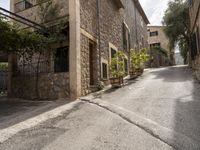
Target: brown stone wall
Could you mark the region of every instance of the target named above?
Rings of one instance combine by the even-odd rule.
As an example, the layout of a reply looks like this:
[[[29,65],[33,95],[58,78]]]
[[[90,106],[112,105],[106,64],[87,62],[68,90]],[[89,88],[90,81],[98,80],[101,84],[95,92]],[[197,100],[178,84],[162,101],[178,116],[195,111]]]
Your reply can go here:
[[[83,29],[92,35],[92,36],[97,37],[97,5],[96,0],[80,0],[80,14],[81,24],[81,28]]]
[[[81,5],[80,7],[81,15],[81,28],[88,33],[90,37],[86,36],[83,34],[81,34],[81,81],[82,95],[85,95],[91,92],[90,79],[89,57],[89,44],[90,40],[95,42],[93,43],[95,43],[98,38],[98,31],[97,26],[98,28],[97,7],[97,1],[95,0],[88,0],[84,1],[80,1]],[[122,24],[123,20],[122,17],[122,13],[114,1],[102,0],[100,2],[100,30],[101,34],[100,39],[101,57],[105,59],[105,60],[109,60],[109,42],[110,42],[116,46],[117,48],[122,50]],[[97,85],[99,78],[99,45],[99,41],[95,49],[94,58],[95,62],[93,62],[95,85]]]
[[[100,40],[97,45],[96,51],[97,53],[96,55],[97,61],[93,63],[96,65],[95,72],[99,72],[99,63],[98,65],[99,55],[98,56],[99,51],[98,48],[100,43],[101,59],[109,63],[110,58],[109,57],[109,43],[112,43],[118,50],[122,50],[128,57],[128,52],[123,50],[123,27],[122,25],[124,21],[128,26],[130,30],[131,43],[131,47],[134,48],[137,42],[142,44],[142,36],[144,43],[141,47],[147,47],[147,26],[142,16],[139,12],[135,7],[133,0],[123,0],[123,3],[126,9],[119,8],[115,0],[100,0]],[[96,39],[98,39],[98,27],[97,0],[85,0],[80,2],[81,29],[85,31],[91,36]],[[92,40],[87,36],[81,34],[81,78],[82,96],[88,93],[91,91],[89,83],[90,79],[89,62],[89,40]],[[141,24],[141,19],[143,22],[143,27]],[[136,33],[136,24],[137,25],[137,35]],[[137,38],[139,40],[136,40],[136,35],[139,36]],[[99,78],[96,78],[97,82]]]
[[[101,15],[100,22],[101,22],[100,26],[101,34],[101,54],[103,59],[109,60],[109,42],[116,46],[118,49],[119,50],[123,50],[123,42],[122,37],[123,39],[122,29],[123,17],[123,13],[122,9],[119,9],[114,1],[110,0],[111,1],[103,0],[101,2],[101,7],[100,11]]]
[[[123,1],[125,8],[124,13],[125,21],[128,26],[130,30],[131,38],[131,48],[138,48],[136,49],[143,48],[148,48],[147,35],[147,24],[142,16],[136,7],[136,6],[133,0],[123,0]],[[142,39],[143,37],[143,41],[142,43]]]
[[[195,60],[192,60],[192,66],[194,70],[194,74],[196,78],[200,81],[200,9],[199,11],[200,7],[200,1],[198,0],[193,0],[193,2],[191,6],[190,7],[190,17],[191,29],[192,33],[195,33],[196,34],[197,44],[197,55],[195,56]]]
[[[38,85],[39,89],[39,98],[42,99],[50,99],[65,98],[69,96],[69,74],[67,73],[50,73],[46,74],[43,74],[39,75]],[[12,78],[12,96],[20,98],[30,99],[34,99],[37,98],[36,95],[36,89],[35,91],[36,83],[36,76],[31,76],[25,75],[27,76],[17,76]]]
[[[194,27],[198,21],[198,18],[200,18],[196,16],[198,16],[197,12],[200,10],[198,10],[200,6],[200,1],[198,0],[193,0],[192,5],[190,7],[190,16],[191,30],[195,29],[194,28]]]
[[[193,70],[194,68],[194,74],[196,78],[196,79],[200,81],[200,56],[197,56],[195,62],[194,60],[194,65]]]

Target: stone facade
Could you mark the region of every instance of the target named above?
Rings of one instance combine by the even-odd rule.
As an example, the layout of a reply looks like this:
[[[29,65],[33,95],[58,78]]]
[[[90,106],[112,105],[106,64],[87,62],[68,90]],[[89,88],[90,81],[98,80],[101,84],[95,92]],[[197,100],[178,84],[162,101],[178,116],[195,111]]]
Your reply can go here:
[[[171,64],[175,64],[174,59],[174,51],[169,49],[169,40],[166,36],[163,30],[163,26],[148,26],[148,42],[150,49],[151,52],[150,53],[152,58],[154,58],[153,63],[153,67],[167,66]],[[155,44],[157,44],[163,49],[167,52],[167,56],[166,56],[162,53],[157,51],[157,50],[153,48]]]
[[[111,57],[111,48],[115,50],[121,50],[129,59],[129,50],[125,50],[123,44],[123,23],[127,28],[130,35],[130,45],[129,49],[132,48],[140,49],[141,48],[148,47],[147,38],[147,25],[149,22],[141,7],[141,5],[134,0],[116,0],[118,1],[112,0],[100,0],[98,4],[96,0],[87,0],[83,1],[80,1],[81,19],[81,61],[82,77],[81,81],[82,93],[84,95],[91,91],[91,87],[89,83],[90,79],[88,78],[90,73],[89,68],[89,55],[88,39],[98,44],[95,50],[96,56],[96,62],[94,62],[97,70],[94,70],[98,76],[95,80],[96,80],[95,85],[98,83],[99,79],[102,79],[102,65],[99,65],[99,63],[106,63],[108,68],[108,75],[107,79],[103,79],[107,84],[109,80],[109,68]],[[118,5],[118,2],[123,5],[124,6]]]
[[[192,62],[192,66],[194,70],[194,73],[197,79],[200,81],[200,1],[198,0],[191,0],[187,2],[189,2],[190,16],[190,23],[192,35],[192,40],[191,42],[192,44],[190,53]]]
[[[38,89],[39,98],[42,99],[51,99],[64,98],[69,97],[69,74],[67,73],[48,73],[46,74],[40,74],[38,78]],[[29,99],[33,99],[38,98],[38,96],[36,94],[36,76],[24,75],[22,76],[15,76],[12,78],[13,82],[12,91],[12,96],[15,97]]]
[[[44,79],[44,83],[42,83],[41,90],[46,90],[43,86],[47,85],[50,89],[47,90],[55,92],[53,95],[46,93],[41,97],[59,97],[65,95],[65,96],[69,95],[73,97],[76,97],[87,94],[97,89],[99,81],[103,80],[108,84],[110,72],[109,73],[109,68],[111,57],[111,49],[120,50],[126,55],[128,62],[129,56],[129,48],[135,48],[138,50],[144,47],[148,47],[147,40],[147,25],[149,22],[138,0],[66,0],[59,0],[61,1],[52,0],[54,5],[58,2],[65,6],[67,9],[61,9],[60,16],[65,15],[69,17],[69,52],[70,58],[69,62],[70,68],[68,77],[64,76],[59,76],[59,80],[57,83],[61,83],[61,87],[56,88],[56,90],[51,86],[49,86],[49,75],[42,77]],[[29,18],[34,21],[40,23],[38,19],[36,5],[35,6],[17,13],[25,17],[31,14],[33,15]],[[102,71],[103,63],[107,65],[107,78],[102,79]],[[17,0],[13,0],[11,3],[11,10],[14,11],[14,5]],[[66,84],[63,92],[62,87],[63,82]],[[64,94],[59,94],[58,89]],[[123,39],[128,39],[129,43]],[[52,77],[57,74],[51,74]],[[16,83],[13,83],[16,89]],[[24,98],[28,95],[24,94]],[[25,88],[30,90],[32,88]],[[31,87],[29,84],[27,87]],[[126,43],[126,49],[125,46],[125,41]],[[22,89],[19,85],[20,89]],[[28,93],[28,91],[24,93]]]

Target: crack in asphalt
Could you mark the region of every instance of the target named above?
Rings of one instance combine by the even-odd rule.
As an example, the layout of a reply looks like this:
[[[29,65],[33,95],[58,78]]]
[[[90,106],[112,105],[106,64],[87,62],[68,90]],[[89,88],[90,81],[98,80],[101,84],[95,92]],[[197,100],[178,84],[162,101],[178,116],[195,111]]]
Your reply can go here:
[[[138,124],[134,122],[130,119],[127,117],[119,113],[118,113],[107,107],[91,101],[86,99],[80,99],[81,101],[89,103],[102,108],[105,109],[110,112],[118,116],[124,120],[138,127],[146,132],[152,136],[166,144],[175,150],[178,150],[178,148],[173,145],[172,145],[166,141],[159,137],[159,135],[154,134],[153,131],[147,128],[143,127]]]

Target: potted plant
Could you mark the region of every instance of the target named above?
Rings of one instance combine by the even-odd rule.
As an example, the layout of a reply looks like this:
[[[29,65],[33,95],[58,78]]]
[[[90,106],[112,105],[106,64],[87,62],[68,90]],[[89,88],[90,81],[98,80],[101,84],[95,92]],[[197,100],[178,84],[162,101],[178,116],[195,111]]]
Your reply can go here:
[[[149,57],[148,53],[147,55],[147,50],[144,48],[142,49],[138,52],[137,53],[135,49],[131,49],[130,54],[130,73],[129,71],[130,77],[131,79],[135,78],[143,73],[144,69],[144,63],[148,61]]]
[[[111,75],[112,77],[110,78],[110,82],[113,87],[121,87],[123,83],[123,78],[125,74],[124,69],[124,60],[125,56],[124,55],[121,51],[117,51],[115,55],[111,60],[111,67],[110,65]]]

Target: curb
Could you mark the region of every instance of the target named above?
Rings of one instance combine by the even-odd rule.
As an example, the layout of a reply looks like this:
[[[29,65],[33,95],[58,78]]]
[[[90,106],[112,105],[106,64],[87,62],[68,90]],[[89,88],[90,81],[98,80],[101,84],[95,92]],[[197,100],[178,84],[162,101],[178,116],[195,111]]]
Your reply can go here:
[[[82,101],[78,100],[73,102],[72,102],[62,106],[56,108],[52,110],[39,115],[32,118],[31,118],[19,123],[4,129],[0,130],[0,144],[4,142],[21,131],[27,129],[29,129],[38,125],[50,119],[56,118],[63,115],[66,111],[70,111],[71,110],[78,105],[82,103]]]
[[[111,104],[107,102],[103,101],[99,99],[92,100],[88,99],[81,99],[81,101],[87,102],[98,106],[103,108],[119,116],[123,119],[132,124],[137,126],[156,138],[168,145],[177,150],[200,150],[200,144],[196,141],[185,135],[172,130],[168,128],[164,127],[149,119],[144,118],[130,111],[116,105]]]

